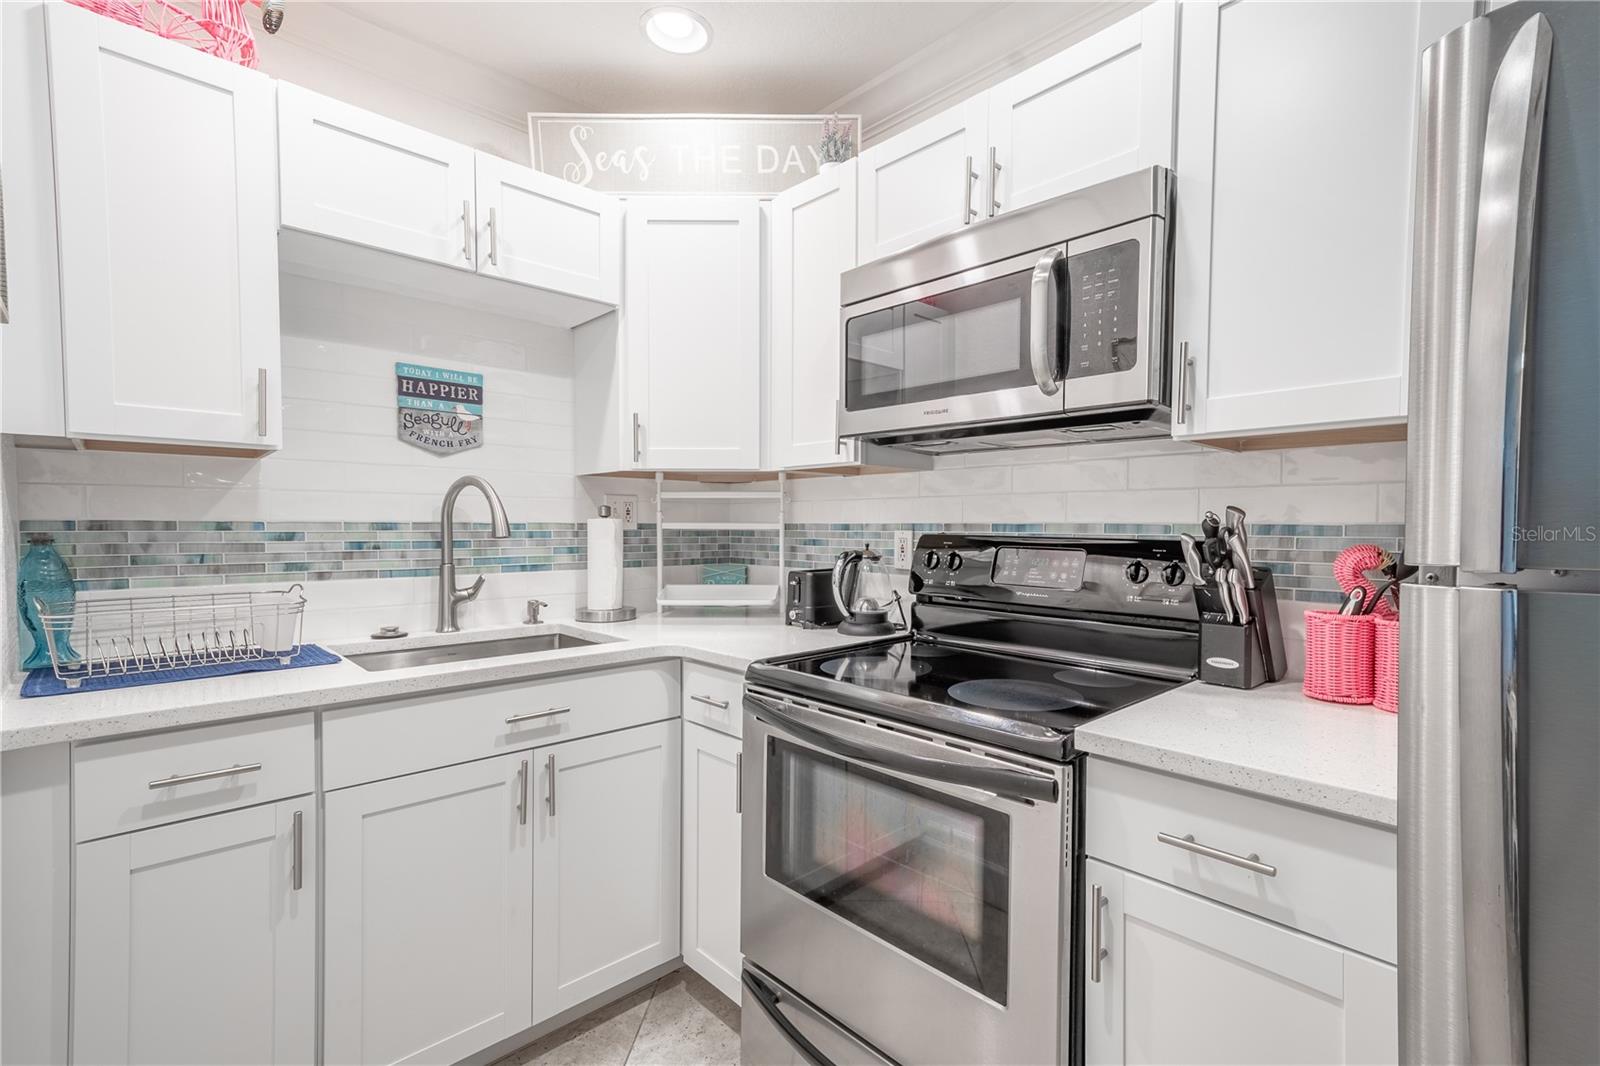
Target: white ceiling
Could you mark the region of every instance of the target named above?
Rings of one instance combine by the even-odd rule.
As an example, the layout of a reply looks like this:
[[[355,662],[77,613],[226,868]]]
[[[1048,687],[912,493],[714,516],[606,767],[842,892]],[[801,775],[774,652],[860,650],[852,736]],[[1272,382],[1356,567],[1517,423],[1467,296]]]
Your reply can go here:
[[[661,112],[812,113],[822,111],[897,65],[950,37],[979,31],[986,17],[1010,5],[990,2],[781,2],[704,3],[692,0],[681,3],[710,21],[713,39],[708,50],[693,56],[670,55],[649,44],[640,31],[640,16],[653,4],[629,2],[488,2],[484,0],[433,0],[429,2],[350,2],[337,5],[353,16],[425,44],[451,51],[510,77],[604,112]]]

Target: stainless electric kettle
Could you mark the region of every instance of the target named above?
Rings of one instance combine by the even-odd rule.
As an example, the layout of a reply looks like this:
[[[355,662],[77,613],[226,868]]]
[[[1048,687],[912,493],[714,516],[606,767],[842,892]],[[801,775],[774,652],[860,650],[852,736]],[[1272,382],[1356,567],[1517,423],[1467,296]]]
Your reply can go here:
[[[880,568],[883,556],[869,545],[860,550],[850,549],[841,552],[835,562],[832,575],[832,591],[836,604],[846,618],[838,624],[838,632],[848,635],[877,636],[893,633],[898,627],[888,619],[889,610],[899,599],[898,593],[894,591],[888,574]]]

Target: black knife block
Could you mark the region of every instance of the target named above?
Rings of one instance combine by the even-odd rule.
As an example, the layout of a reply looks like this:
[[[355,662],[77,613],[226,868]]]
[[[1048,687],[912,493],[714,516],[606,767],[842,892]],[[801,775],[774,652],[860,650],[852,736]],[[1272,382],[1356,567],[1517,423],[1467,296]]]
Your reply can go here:
[[[1246,591],[1252,618],[1249,624],[1229,623],[1222,609],[1218,589],[1213,585],[1199,586],[1195,591],[1201,619],[1199,679],[1205,683],[1247,689],[1281,679],[1286,671],[1286,655],[1278,612],[1272,572],[1262,567],[1253,567],[1256,589]]]

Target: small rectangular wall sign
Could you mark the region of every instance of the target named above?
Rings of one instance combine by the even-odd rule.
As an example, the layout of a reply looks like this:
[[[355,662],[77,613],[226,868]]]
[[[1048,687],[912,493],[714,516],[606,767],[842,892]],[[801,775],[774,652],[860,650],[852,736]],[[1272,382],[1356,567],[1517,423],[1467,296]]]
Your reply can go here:
[[[395,366],[397,391],[397,427],[399,440],[436,454],[448,454],[480,447],[483,442],[483,413],[484,377],[479,374],[398,362]]]
[[[834,151],[852,157],[859,152],[859,116],[673,115],[597,115],[528,113],[529,133],[535,169],[601,192],[619,195],[744,194],[769,197],[820,172],[825,121],[837,120]]]

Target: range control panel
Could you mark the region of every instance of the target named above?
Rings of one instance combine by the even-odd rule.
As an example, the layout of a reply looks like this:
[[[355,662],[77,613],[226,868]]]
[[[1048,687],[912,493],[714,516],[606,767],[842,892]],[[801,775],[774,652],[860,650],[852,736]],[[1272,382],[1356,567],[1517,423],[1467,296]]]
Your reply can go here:
[[[1061,589],[1070,591],[1082,588],[1088,554],[1082,549],[1032,548],[1012,546],[996,548],[993,581],[1000,585]]]

